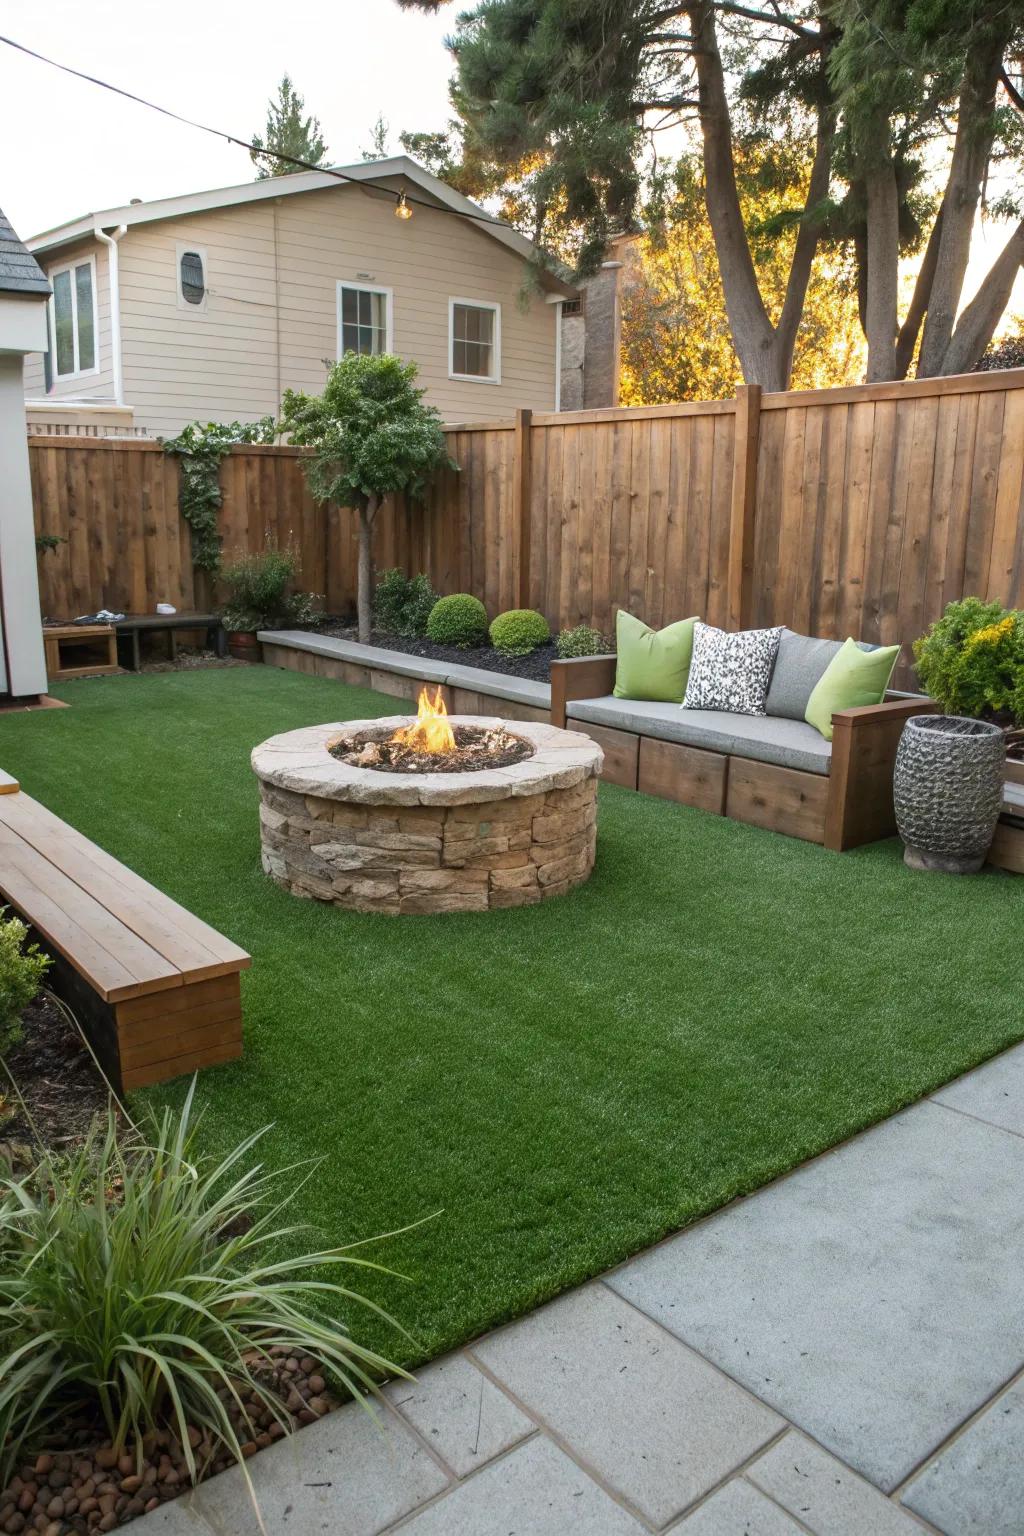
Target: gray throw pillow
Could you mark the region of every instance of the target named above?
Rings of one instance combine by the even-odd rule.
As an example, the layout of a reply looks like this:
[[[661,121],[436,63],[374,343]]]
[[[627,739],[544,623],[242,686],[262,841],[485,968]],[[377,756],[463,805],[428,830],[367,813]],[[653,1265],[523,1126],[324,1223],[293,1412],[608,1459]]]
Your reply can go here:
[[[732,633],[698,622],[694,628],[694,643],[683,708],[761,716],[765,715],[765,699],[782,629],[778,627]]]
[[[765,704],[765,714],[772,716],[803,721],[810,695],[834,657],[842,647],[843,642],[805,636],[783,628]],[[864,642],[857,642],[860,649],[867,651],[876,647]]]

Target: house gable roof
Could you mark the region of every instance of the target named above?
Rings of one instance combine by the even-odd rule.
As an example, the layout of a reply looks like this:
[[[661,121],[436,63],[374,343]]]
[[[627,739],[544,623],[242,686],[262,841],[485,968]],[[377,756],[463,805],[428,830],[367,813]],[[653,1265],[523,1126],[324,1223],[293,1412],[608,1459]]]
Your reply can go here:
[[[539,248],[517,231],[497,219],[403,154],[386,159],[333,168],[347,179],[319,171],[295,173],[182,196],[135,203],[87,214],[29,239],[27,248],[35,254],[48,253],[103,228],[136,225],[328,188],[365,183],[368,194],[398,192],[410,184],[438,206],[472,218],[472,226],[527,261],[534,256]],[[555,296],[576,297],[578,290],[554,272],[538,268],[540,286]]]
[[[10,223],[0,209],[0,292],[30,295],[46,298],[51,294],[50,284],[34,257],[18,237]]]

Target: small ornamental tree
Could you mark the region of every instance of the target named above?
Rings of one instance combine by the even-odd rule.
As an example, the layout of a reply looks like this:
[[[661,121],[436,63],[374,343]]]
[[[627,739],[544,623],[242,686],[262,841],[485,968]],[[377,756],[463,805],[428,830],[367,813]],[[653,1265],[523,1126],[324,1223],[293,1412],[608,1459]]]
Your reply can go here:
[[[303,466],[309,488],[316,499],[356,509],[359,515],[357,610],[359,641],[370,641],[372,612],[372,544],[374,520],[385,496],[402,492],[414,498],[421,497],[432,475],[441,467],[459,468],[449,457],[438,411],[421,403],[425,390],[415,387],[416,365],[389,354],[367,355],[348,353],[331,370],[322,396],[311,396],[290,390],[285,392],[279,429],[289,434],[293,443],[314,450]]]

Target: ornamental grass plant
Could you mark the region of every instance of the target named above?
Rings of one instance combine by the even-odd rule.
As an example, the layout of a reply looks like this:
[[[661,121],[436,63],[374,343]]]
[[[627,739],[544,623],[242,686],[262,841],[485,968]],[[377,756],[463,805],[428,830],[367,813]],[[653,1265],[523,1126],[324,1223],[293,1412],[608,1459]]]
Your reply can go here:
[[[60,1158],[47,1154],[28,1176],[0,1178],[0,1488],[23,1453],[73,1421],[92,1420],[117,1451],[139,1454],[143,1435],[170,1428],[182,1446],[193,1482],[201,1472],[192,1449],[194,1437],[243,1461],[237,1423],[250,1439],[252,1405],[257,1404],[288,1431],[292,1418],[272,1384],[270,1351],[276,1347],[321,1361],[341,1387],[363,1402],[387,1374],[406,1374],[350,1336],[345,1316],[360,1307],[394,1321],[344,1282],[351,1269],[382,1269],[346,1247],[281,1256],[296,1246],[304,1230],[285,1215],[311,1174],[290,1167],[270,1172],[249,1156],[265,1131],[250,1135],[219,1160],[198,1153],[192,1084],[181,1111],[166,1109],[147,1129],[124,1133],[112,1108],[76,1152]]]

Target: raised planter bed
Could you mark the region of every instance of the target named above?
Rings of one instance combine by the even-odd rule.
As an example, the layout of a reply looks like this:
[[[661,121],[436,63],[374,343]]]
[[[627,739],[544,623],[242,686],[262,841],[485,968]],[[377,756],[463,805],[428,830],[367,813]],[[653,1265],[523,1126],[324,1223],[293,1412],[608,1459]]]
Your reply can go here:
[[[485,669],[360,644],[351,640],[297,631],[260,631],[264,663],[375,690],[403,701],[414,701],[423,683],[441,687],[448,712],[461,715],[490,715],[546,723],[550,714],[550,686],[546,683]]]

